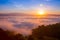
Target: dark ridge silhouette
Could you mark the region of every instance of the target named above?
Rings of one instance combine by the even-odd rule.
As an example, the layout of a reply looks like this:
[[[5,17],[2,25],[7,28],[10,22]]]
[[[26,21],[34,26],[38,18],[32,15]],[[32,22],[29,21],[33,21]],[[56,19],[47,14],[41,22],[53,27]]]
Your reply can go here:
[[[14,32],[8,31],[6,31],[0,28],[0,40],[60,40],[60,23],[55,23],[57,24],[53,24],[44,26],[45,25],[38,26],[38,28],[32,29],[32,34],[27,36],[23,36],[22,34],[14,34]]]

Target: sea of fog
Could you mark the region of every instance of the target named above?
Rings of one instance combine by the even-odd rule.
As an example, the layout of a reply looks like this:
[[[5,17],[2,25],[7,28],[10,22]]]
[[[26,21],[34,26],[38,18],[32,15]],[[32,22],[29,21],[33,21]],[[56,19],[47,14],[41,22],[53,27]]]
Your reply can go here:
[[[40,25],[45,25],[54,24],[60,22],[60,16],[42,16],[44,17],[40,16],[6,16],[2,15],[4,16],[0,16],[0,28],[4,29],[5,30],[16,31],[16,33],[29,34],[31,34],[31,29],[36,28]]]

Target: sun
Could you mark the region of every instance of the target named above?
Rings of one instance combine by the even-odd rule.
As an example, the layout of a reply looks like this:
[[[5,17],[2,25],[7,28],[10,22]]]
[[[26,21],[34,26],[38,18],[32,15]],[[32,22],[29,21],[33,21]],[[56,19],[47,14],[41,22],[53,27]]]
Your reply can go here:
[[[42,15],[44,14],[44,11],[40,11],[39,14]]]
[[[39,15],[44,15],[45,13],[45,11],[43,10],[41,10],[39,11],[38,12]]]

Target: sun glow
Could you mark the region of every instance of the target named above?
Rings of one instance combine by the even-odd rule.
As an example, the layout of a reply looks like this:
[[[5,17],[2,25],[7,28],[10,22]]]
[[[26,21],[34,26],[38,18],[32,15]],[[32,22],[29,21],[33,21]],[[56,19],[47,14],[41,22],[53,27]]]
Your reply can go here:
[[[44,15],[45,13],[45,11],[43,10],[41,10],[39,11],[38,12],[39,15]]]

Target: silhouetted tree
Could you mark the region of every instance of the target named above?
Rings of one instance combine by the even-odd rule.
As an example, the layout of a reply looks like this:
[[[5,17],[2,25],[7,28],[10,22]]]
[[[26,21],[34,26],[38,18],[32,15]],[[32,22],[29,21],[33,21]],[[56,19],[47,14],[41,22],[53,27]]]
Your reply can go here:
[[[12,40],[6,33],[4,30],[0,29],[0,40]]]
[[[0,40],[25,40],[23,35],[22,34],[18,34],[14,35],[14,32],[9,31],[5,31],[0,28]]]
[[[60,23],[57,23],[55,24],[44,26],[45,25],[40,26],[37,28],[32,30],[32,34],[34,37],[35,38],[39,40],[43,40],[44,38],[45,37],[50,38],[48,37],[60,39]]]
[[[21,34],[16,34],[14,37],[15,40],[25,40],[23,35]]]
[[[27,38],[27,40],[34,40],[33,36],[31,35],[30,34]]]

